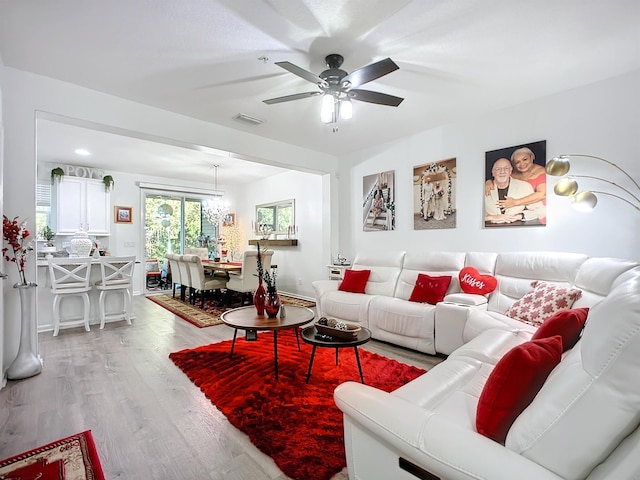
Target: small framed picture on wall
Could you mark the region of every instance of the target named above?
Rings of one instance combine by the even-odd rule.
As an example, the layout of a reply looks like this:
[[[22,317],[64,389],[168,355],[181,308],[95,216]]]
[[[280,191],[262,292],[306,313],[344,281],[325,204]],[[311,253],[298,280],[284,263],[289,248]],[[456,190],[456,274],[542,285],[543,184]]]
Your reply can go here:
[[[363,177],[363,231],[374,231],[395,230],[395,171],[387,171]]]
[[[115,223],[133,223],[132,212],[132,207],[119,206],[115,206]]]
[[[493,150],[485,153],[485,176],[482,192],[484,199],[484,227],[493,227],[546,226],[546,140]]]

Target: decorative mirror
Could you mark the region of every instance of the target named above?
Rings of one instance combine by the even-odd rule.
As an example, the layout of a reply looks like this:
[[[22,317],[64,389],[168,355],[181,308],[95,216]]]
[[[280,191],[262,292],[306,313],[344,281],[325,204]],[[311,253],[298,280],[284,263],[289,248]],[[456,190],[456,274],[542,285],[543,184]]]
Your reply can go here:
[[[292,230],[295,226],[295,211],[294,207],[295,203],[294,198],[282,201],[258,205],[256,205],[256,217],[255,230],[257,234],[262,234],[266,231],[276,235],[282,235],[294,233]]]

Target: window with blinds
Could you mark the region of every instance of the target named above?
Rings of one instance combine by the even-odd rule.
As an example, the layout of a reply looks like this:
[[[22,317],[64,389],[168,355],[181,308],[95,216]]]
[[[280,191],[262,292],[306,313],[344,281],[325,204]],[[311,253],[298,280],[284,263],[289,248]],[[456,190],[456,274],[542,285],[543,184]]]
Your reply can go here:
[[[47,183],[48,184],[36,184],[36,238],[41,239],[42,237],[41,233],[44,227],[48,226],[55,230],[51,222],[51,198],[52,190],[51,185]]]

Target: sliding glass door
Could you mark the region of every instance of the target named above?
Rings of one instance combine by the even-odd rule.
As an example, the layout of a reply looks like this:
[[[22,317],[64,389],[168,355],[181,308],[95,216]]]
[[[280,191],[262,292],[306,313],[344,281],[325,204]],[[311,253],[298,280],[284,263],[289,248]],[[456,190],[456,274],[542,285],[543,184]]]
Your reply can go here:
[[[145,250],[146,270],[148,275],[158,268],[166,277],[166,254],[183,254],[187,248],[195,247],[206,247],[210,255],[214,255],[217,236],[217,226],[211,225],[202,214],[202,200],[174,194],[167,194],[145,193]],[[157,260],[158,264],[149,264],[149,260]],[[147,287],[157,283],[146,281]]]

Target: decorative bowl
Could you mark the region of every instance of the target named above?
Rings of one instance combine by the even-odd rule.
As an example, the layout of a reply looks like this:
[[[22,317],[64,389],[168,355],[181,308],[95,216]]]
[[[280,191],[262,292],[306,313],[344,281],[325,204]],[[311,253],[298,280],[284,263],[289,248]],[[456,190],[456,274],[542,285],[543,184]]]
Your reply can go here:
[[[323,317],[315,323],[316,330],[320,333],[335,338],[347,340],[355,340],[360,332],[361,328],[360,326],[346,323],[343,324],[345,328],[338,328],[326,324],[320,323],[325,317]],[[342,322],[337,322],[333,319],[324,319],[329,321],[333,320],[334,324],[338,324]]]

